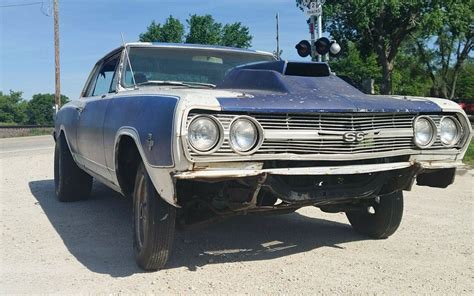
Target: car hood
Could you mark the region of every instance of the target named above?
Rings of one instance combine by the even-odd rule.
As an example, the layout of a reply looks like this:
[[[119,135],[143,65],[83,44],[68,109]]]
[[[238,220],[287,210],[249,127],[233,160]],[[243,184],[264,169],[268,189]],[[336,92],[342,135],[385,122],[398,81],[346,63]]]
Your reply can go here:
[[[383,112],[396,113],[400,112],[413,113],[429,113],[442,111],[439,105],[427,99],[415,97],[371,95],[364,94],[335,75],[327,77],[284,77],[283,84],[274,90],[244,89],[237,89],[245,94],[239,97],[217,97],[223,111],[242,112],[307,113],[318,112],[344,113],[349,112]]]
[[[338,113],[369,112],[376,113],[380,112],[393,113],[405,112],[406,113],[435,113],[443,111],[437,104],[429,100],[419,98],[407,97],[375,96],[359,96],[337,95],[329,97],[315,95],[313,96],[268,95],[256,94],[250,92],[244,97],[223,97],[217,98],[221,107],[222,111],[236,112],[293,113],[310,113],[319,112]]]

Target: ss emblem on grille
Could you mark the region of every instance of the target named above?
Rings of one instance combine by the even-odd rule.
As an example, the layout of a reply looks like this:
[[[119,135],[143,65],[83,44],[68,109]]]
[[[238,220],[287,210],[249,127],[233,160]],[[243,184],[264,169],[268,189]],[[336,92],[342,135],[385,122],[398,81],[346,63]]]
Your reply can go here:
[[[368,133],[360,132],[348,132],[343,135],[343,139],[344,141],[349,143],[362,142],[367,134]]]

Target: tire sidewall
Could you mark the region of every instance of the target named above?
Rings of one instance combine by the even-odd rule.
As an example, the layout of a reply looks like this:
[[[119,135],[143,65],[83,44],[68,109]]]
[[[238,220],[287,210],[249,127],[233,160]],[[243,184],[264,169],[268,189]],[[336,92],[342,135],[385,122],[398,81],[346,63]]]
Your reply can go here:
[[[371,214],[367,211],[351,212],[346,213],[347,216],[351,224],[356,231],[360,233],[376,239],[385,239],[395,233],[402,221],[404,205],[403,198],[403,192],[399,191],[385,196],[380,196],[380,202],[374,204],[375,214]]]
[[[173,228],[173,235],[175,224],[175,208],[166,203],[157,193],[143,163],[138,166],[133,197],[133,213],[132,217],[133,221],[133,244],[136,260],[139,266],[147,270],[155,270],[159,268],[155,266],[149,266],[150,257],[152,261],[157,252],[169,252],[171,245],[160,243],[163,241],[161,237],[169,228]],[[145,208],[147,212],[146,229],[144,233],[143,245],[140,247],[138,239],[139,232],[137,214],[139,210],[139,201],[136,195],[140,189],[138,185],[142,178],[144,183],[147,203]]]

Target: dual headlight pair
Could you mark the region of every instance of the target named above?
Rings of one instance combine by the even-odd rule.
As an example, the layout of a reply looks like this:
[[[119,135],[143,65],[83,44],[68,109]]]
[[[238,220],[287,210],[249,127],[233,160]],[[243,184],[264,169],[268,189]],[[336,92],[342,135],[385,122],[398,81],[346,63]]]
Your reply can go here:
[[[221,123],[212,116],[202,115],[192,119],[188,127],[188,142],[195,151],[201,154],[209,154],[218,150],[224,141],[224,129]],[[232,121],[230,125],[228,137],[230,146],[234,152],[244,155],[251,154],[257,150],[263,138],[263,130],[259,124],[253,118],[246,116],[239,116]]]
[[[458,143],[462,136],[462,128],[460,122],[454,117],[450,116],[446,116],[441,119],[440,123],[439,132],[434,121],[430,117],[426,116],[420,116],[415,119],[414,126],[414,140],[416,145],[420,148],[427,148],[431,146],[436,140],[438,135],[443,146],[450,147],[454,146]]]

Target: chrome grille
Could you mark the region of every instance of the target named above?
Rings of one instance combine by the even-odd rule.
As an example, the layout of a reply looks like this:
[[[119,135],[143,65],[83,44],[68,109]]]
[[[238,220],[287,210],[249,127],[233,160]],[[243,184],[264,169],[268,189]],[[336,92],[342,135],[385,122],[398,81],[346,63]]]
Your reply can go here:
[[[304,115],[286,115],[255,115],[255,117],[260,123],[264,129],[275,129],[298,130],[302,129],[319,130],[348,131],[354,130],[361,131],[365,131],[377,129],[394,128],[411,128],[414,116],[413,114],[370,115],[340,114],[326,114]]]
[[[241,156],[233,152],[226,138],[220,149],[211,155],[200,155],[189,149],[188,153],[191,158],[197,160],[224,160],[228,158],[251,159],[278,159],[305,156],[315,156],[314,159],[332,159],[331,155],[343,156],[337,159],[355,159],[358,154],[362,158],[378,157],[372,153],[383,153],[396,155],[413,154],[419,151],[413,143],[413,122],[417,114],[386,114],[327,114],[323,113],[313,114],[247,114],[253,117],[262,125],[265,132],[265,138],[262,145],[253,156]],[[345,132],[353,131],[369,133],[363,141],[351,143],[345,142],[342,136]],[[210,113],[222,123],[224,130],[229,131],[231,121],[239,115]],[[301,132],[312,136],[308,138],[291,138],[291,134]],[[188,123],[195,116],[204,114],[200,112],[191,112],[188,117]],[[282,137],[272,138],[268,135],[276,135],[283,133],[289,134],[288,139]],[[441,118],[438,114],[431,116],[438,127]],[[432,148],[444,148],[438,139]]]

